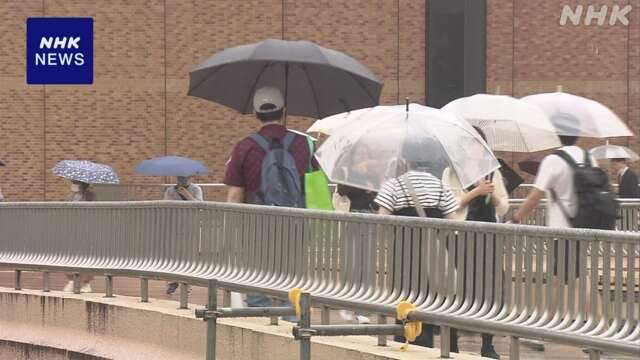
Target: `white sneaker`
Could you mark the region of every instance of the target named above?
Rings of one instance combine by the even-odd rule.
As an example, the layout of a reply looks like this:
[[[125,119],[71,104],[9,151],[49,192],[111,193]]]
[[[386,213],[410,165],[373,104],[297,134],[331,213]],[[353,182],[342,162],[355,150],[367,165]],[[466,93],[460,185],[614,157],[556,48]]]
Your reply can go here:
[[[81,293],[90,293],[92,292],[92,288],[90,284],[91,283],[86,283],[88,284],[83,285],[80,290]]]
[[[362,315],[356,315],[355,318],[357,323],[360,324],[370,324],[370,320],[369,317]]]
[[[64,287],[62,291],[68,293],[73,293],[74,287],[74,283],[73,281],[69,281]]]

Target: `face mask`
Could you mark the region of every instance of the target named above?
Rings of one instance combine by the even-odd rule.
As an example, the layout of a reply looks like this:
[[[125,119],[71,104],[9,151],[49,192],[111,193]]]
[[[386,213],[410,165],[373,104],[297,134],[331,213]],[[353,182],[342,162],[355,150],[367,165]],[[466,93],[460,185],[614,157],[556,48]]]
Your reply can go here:
[[[72,184],[71,187],[71,191],[74,193],[76,193],[80,192],[80,185],[76,184]]]

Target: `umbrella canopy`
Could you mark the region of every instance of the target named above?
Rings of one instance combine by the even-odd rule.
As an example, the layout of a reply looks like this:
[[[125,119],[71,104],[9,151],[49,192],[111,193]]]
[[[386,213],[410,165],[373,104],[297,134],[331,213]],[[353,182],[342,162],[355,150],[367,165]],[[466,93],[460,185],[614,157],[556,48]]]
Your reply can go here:
[[[541,107],[550,118],[555,128],[558,135],[601,138],[629,136],[633,136],[633,134],[625,124],[614,112],[604,105],[596,101],[582,97],[560,92],[531,95],[523,98],[523,100]]]
[[[83,160],[64,160],[59,162],[54,166],[53,171],[54,175],[71,180],[78,181],[90,184],[116,184],[120,182],[117,174],[110,166],[89,161]]]
[[[135,172],[149,176],[183,176],[202,175],[207,173],[208,169],[201,162],[184,157],[176,156],[164,156],[143,161],[143,162],[136,166]]]
[[[307,130],[307,133],[320,133],[331,136],[335,131],[335,130],[347,124],[354,119],[373,109],[374,108],[367,108],[334,115],[315,121],[313,125]]]
[[[560,147],[561,145],[554,128],[549,118],[542,109],[535,105],[509,96],[501,95],[479,94],[455,100],[446,105],[443,110],[452,112],[462,117],[471,124],[482,129],[492,150],[497,151],[522,152],[533,152]]]
[[[640,160],[640,156],[632,150],[628,148],[623,146],[613,145],[605,144],[607,145],[597,146],[590,150],[590,152],[595,159],[627,159],[632,162]]]
[[[467,187],[498,168],[499,164],[488,146],[472,128],[462,119],[451,113],[415,104],[408,106],[379,106],[362,113],[344,126],[336,130],[319,149],[316,156],[324,171],[332,181],[357,188],[378,191],[384,181],[400,176],[409,170],[426,171],[440,178],[445,167],[451,167],[459,177],[463,186]]]
[[[224,50],[204,62],[191,71],[188,95],[194,96],[216,102],[246,114],[254,113],[252,98],[257,89],[266,86],[279,88],[284,95],[288,114],[317,118],[321,118],[350,110],[374,106],[378,104],[382,84],[369,69],[344,53],[322,47],[309,41],[289,41],[270,39],[257,43],[244,45]]]
[[[524,160],[519,162],[518,163],[519,168],[524,172],[534,176],[537,176],[540,164],[546,155],[538,154],[531,156]]]

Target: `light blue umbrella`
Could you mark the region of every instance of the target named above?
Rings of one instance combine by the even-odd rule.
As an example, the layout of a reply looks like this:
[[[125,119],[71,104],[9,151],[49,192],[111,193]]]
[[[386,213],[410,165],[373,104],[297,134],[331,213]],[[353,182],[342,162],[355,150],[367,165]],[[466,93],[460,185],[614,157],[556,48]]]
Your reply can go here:
[[[207,173],[208,169],[201,162],[184,157],[176,156],[165,156],[146,160],[144,161],[137,166],[135,170],[138,173],[149,176],[183,176],[202,175]]]
[[[71,180],[78,181],[90,184],[116,184],[120,182],[117,174],[110,166],[89,161],[83,160],[62,160],[55,165],[53,169],[54,175]]]

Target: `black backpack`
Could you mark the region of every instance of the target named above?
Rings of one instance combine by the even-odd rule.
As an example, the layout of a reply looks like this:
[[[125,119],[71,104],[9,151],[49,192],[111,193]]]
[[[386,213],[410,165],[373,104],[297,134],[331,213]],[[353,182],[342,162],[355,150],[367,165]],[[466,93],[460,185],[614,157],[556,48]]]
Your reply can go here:
[[[611,188],[607,174],[601,168],[591,166],[589,155],[585,150],[584,163],[577,164],[571,156],[562,150],[559,150],[553,153],[558,156],[569,164],[574,171],[573,180],[577,198],[577,212],[574,217],[570,217],[564,207],[558,200],[556,194],[552,191],[552,200],[557,202],[562,212],[574,228],[584,228],[610,230],[615,229],[618,206],[615,195]]]

